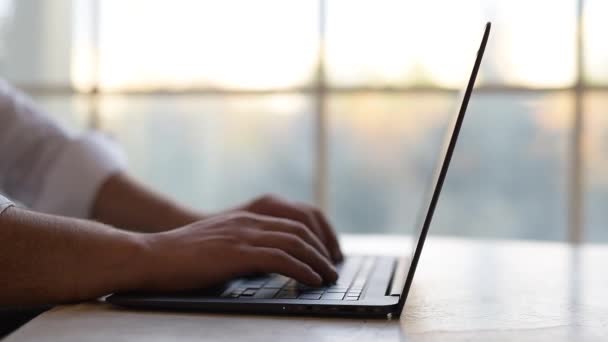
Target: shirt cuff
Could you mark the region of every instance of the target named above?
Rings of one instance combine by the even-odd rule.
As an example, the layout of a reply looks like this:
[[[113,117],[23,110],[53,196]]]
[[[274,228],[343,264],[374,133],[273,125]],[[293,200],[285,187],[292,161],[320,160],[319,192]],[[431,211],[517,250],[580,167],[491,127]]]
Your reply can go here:
[[[101,133],[94,132],[74,140],[67,144],[51,168],[47,171],[43,187],[40,196],[34,204],[32,209],[47,213],[80,218],[89,218],[98,190],[107,178],[116,173],[125,169],[127,164],[126,156],[116,143]]]
[[[0,214],[1,216],[3,212],[10,207],[14,205],[14,203],[9,200],[1,195],[0,196]]]

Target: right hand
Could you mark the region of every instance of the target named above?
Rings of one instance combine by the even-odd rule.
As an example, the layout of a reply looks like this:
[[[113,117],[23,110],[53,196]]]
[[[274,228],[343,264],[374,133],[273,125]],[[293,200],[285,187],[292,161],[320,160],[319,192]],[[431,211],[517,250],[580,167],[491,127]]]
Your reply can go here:
[[[317,236],[301,223],[285,219],[276,218],[241,212],[232,212],[196,222],[180,228],[160,233],[142,235],[147,252],[143,267],[144,271],[143,283],[140,290],[166,291],[202,288],[219,284],[236,277],[253,273],[278,273],[292,278],[307,285],[314,286],[335,282],[338,276],[327,251]]]

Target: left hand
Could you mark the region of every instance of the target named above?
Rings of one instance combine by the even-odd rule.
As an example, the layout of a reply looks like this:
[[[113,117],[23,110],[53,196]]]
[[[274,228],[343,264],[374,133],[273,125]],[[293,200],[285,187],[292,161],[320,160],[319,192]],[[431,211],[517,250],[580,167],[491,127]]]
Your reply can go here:
[[[241,206],[231,210],[244,211],[262,215],[280,218],[284,218],[302,223],[307,227],[315,234],[328,250],[331,257],[334,262],[339,262],[343,260],[343,255],[338,242],[335,232],[325,216],[319,209],[309,204],[292,202],[273,195],[263,195]]]

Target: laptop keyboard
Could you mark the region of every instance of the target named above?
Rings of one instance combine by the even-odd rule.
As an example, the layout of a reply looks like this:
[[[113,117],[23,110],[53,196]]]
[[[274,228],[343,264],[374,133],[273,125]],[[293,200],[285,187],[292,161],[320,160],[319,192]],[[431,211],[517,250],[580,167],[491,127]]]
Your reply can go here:
[[[297,282],[290,278],[276,274],[261,277],[240,279],[235,281],[222,293],[221,297],[226,298],[283,299],[324,300],[339,300],[354,301],[359,300],[373,268],[375,261],[374,257],[355,256],[348,258],[341,264],[336,267],[340,277],[335,284],[324,287],[310,287]]]

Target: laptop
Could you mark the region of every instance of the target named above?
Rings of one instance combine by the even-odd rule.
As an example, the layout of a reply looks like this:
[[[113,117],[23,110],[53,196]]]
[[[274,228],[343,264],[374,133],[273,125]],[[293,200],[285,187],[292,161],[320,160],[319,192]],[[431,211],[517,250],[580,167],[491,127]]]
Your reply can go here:
[[[106,298],[107,302],[124,307],[158,309],[267,314],[323,315],[357,317],[400,316],[405,303],[414,277],[416,269],[457,141],[489,35],[491,24],[487,23],[474,65],[457,114],[449,124],[438,164],[431,179],[430,190],[425,200],[421,220],[414,241],[413,253],[407,258],[379,256],[346,256],[344,261],[337,266],[339,277],[336,283],[325,287],[315,288],[308,287],[282,275],[275,274],[235,279],[217,288],[177,293],[130,293],[114,294]]]

